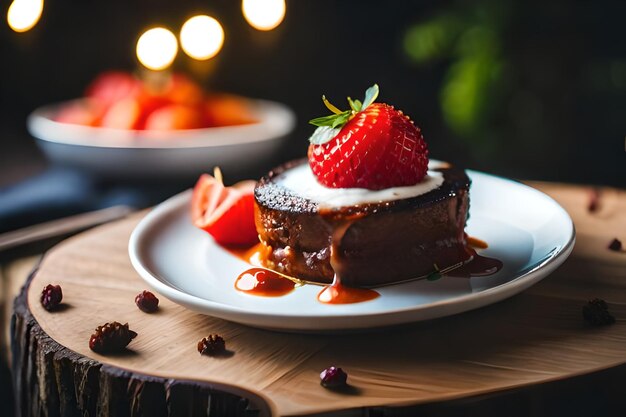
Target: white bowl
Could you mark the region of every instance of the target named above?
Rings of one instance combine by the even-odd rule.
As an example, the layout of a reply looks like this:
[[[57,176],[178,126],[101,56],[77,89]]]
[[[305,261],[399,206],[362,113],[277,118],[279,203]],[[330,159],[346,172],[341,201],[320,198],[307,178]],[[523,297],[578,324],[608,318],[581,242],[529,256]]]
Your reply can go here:
[[[262,100],[248,100],[251,115],[258,123],[242,125],[171,131],[140,131],[86,126],[55,121],[54,117],[63,106],[80,104],[80,99],[40,107],[28,116],[27,125],[29,132],[38,140],[38,144],[51,161],[65,165],[77,167],[104,177],[149,177],[193,176],[217,166],[228,172],[239,172],[253,166],[261,165],[277,151],[282,141],[295,127],[295,113],[283,104]]]

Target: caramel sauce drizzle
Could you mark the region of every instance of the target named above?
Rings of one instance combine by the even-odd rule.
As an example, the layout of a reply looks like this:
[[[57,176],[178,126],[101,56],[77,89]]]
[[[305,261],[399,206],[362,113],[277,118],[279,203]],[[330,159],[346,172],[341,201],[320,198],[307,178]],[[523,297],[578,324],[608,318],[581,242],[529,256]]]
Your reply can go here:
[[[446,275],[451,277],[470,278],[473,276],[486,276],[494,274],[503,268],[503,262],[497,259],[484,256],[478,254],[476,249],[486,249],[488,246],[487,242],[480,239],[465,235],[467,244],[465,250],[469,256],[469,260],[446,273]]]
[[[297,287],[309,283],[316,285],[321,285],[317,283],[304,281],[263,267],[263,261],[269,254],[272,249],[261,242],[247,248],[241,248],[225,247],[231,254],[254,266],[240,274],[235,281],[235,288],[239,291],[256,296],[273,297],[283,296],[291,292]],[[325,304],[348,304],[368,301],[381,296],[378,292],[371,289],[349,287],[341,284],[341,271],[342,267],[340,246],[341,242],[347,231],[356,219],[363,217],[365,213],[356,213],[347,220],[339,220],[333,217],[332,213],[325,214],[332,229],[331,238],[331,252],[330,263],[335,273],[332,284],[324,286],[317,296],[318,301]],[[479,249],[485,249],[489,246],[486,241],[466,235],[467,246],[465,250],[469,256],[469,260],[440,270],[435,267],[435,272],[446,276],[458,278],[470,278],[474,276],[485,276],[495,274],[504,266],[500,260],[479,255],[474,248]],[[405,282],[427,278],[425,276],[401,281]]]
[[[479,249],[487,249],[488,247],[488,243],[483,240],[479,239],[475,237],[469,236],[466,235],[466,241],[468,246]]]
[[[298,284],[298,282],[269,269],[256,267],[248,269],[239,275],[235,282],[235,288],[239,291],[253,295],[269,297],[276,297],[286,295],[295,289]]]
[[[331,238],[330,259],[330,263],[334,273],[333,282],[329,285],[325,286],[318,294],[317,298],[321,303],[330,304],[348,304],[364,302],[374,299],[381,295],[377,292],[370,289],[349,287],[341,284],[341,273],[342,267],[340,246],[341,242],[347,231],[356,219],[363,217],[364,213],[356,213],[345,220],[334,220],[332,212],[325,213],[320,210],[320,214],[328,220],[332,228]]]
[[[228,252],[247,263],[249,263],[254,266],[263,267],[263,260],[268,257],[272,249],[261,242],[260,242],[250,247],[224,247]]]
[[[339,248],[340,244],[348,229],[352,224],[354,220],[348,220],[333,225],[333,232],[331,235],[331,240],[330,263],[332,268],[335,272],[332,284],[325,286],[317,297],[318,301],[327,304],[348,304],[368,301],[376,298],[380,296],[379,292],[369,289],[348,287],[341,283],[341,253]]]

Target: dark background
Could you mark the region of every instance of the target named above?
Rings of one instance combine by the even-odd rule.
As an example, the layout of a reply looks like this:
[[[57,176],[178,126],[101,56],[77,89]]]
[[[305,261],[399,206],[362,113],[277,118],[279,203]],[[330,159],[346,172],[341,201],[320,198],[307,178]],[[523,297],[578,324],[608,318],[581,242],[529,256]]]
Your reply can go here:
[[[381,86],[381,98],[408,113],[422,129],[433,157],[473,168],[515,178],[626,186],[625,126],[626,106],[626,2],[618,1],[434,1],[290,0],[284,22],[273,32],[260,32],[250,27],[243,18],[238,0],[174,1],[159,0],[119,1],[70,0],[45,3],[42,19],[34,29],[24,34],[13,33],[4,22],[9,2],[3,2],[0,29],[0,185],[10,183],[43,169],[46,163],[26,131],[25,118],[36,106],[80,96],[88,82],[105,69],[137,70],[134,45],[141,31],[157,23],[177,32],[185,19],[198,12],[213,15],[224,25],[226,36],[223,52],[210,62],[196,63],[180,51],[174,67],[195,77],[208,88],[281,101],[295,108],[299,125],[278,159],[288,159],[305,155],[308,136],[313,129],[306,120],[326,113],[319,96],[323,93],[343,107],[345,96],[361,97],[367,87],[376,82]]]

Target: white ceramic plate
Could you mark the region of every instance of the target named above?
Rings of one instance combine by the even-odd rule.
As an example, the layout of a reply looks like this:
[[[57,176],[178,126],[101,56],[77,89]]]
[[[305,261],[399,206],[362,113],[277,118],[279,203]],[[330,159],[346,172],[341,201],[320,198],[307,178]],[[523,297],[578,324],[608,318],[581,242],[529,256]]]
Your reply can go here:
[[[445,277],[436,281],[421,280],[379,288],[380,297],[367,302],[344,305],[330,305],[319,303],[315,298],[321,287],[314,285],[305,285],[282,297],[260,297],[241,293],[233,288],[236,277],[250,266],[222,249],[208,235],[191,224],[189,214],[190,191],[173,197],[157,207],[142,220],[132,234],[129,245],[130,258],[135,268],[149,286],[173,301],[198,312],[253,326],[292,331],[319,331],[372,328],[448,316],[497,302],[524,290],[548,275],[565,260],[573,248],[575,237],[573,223],[565,210],[545,194],[510,180],[470,171],[472,181],[470,218],[467,233],[489,242],[489,248],[479,253],[502,260],[504,267],[494,275],[469,279]]]
[[[285,105],[271,101],[247,99],[251,115],[258,123],[243,125],[168,131],[137,131],[76,125],[55,121],[54,117],[61,107],[74,104],[80,100],[54,104],[37,109],[28,117],[27,126],[31,134],[38,139],[38,144],[52,161],[80,168],[106,177],[145,176],[166,178],[197,175],[218,164],[225,172],[233,172],[242,168],[262,164],[278,150],[282,141],[295,127],[295,113]]]

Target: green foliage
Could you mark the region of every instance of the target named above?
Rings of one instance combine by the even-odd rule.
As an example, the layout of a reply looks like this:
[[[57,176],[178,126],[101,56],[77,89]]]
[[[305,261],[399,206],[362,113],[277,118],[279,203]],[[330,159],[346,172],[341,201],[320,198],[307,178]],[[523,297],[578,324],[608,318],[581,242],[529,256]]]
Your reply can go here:
[[[441,14],[408,29],[404,39],[405,54],[418,65],[424,65],[436,62],[449,62],[439,96],[442,114],[447,126],[460,137],[476,142],[481,142],[487,150],[492,144],[486,143],[493,137],[485,134],[493,108],[499,97],[499,89],[502,84],[503,70],[506,66],[500,42],[510,5],[509,1],[481,0],[472,4],[468,9],[465,3],[460,3]]]
[[[404,38],[404,49],[409,57],[416,63],[425,64],[446,56],[450,51],[458,34],[462,27],[462,23],[455,17],[451,15],[444,15],[435,18],[432,20],[409,28]]]
[[[492,102],[493,92],[499,79],[501,64],[497,58],[487,53],[461,59],[450,66],[440,93],[440,103],[445,121],[451,129],[461,136],[468,137],[480,134],[484,125],[487,121]]]

